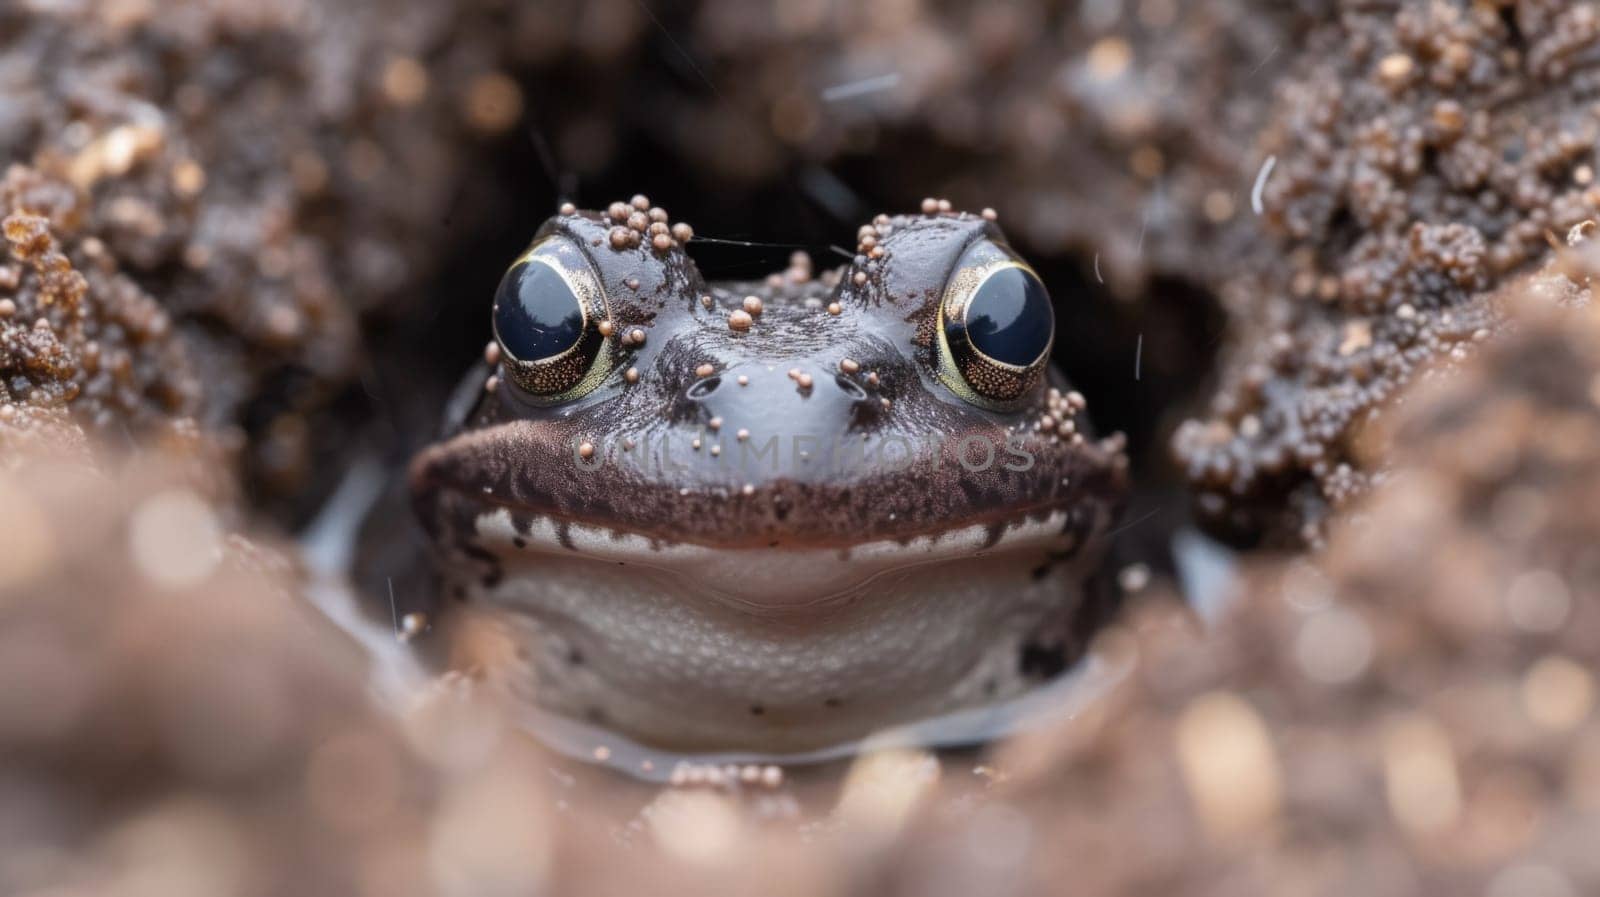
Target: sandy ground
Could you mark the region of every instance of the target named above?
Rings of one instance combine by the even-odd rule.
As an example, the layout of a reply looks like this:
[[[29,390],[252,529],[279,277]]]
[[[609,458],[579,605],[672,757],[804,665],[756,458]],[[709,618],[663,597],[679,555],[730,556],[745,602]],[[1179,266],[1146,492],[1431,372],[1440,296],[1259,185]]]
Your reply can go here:
[[[1600,323],[1591,307],[1597,8],[1589,2],[1081,3],[1071,13],[1029,2],[951,10],[888,2],[829,15],[822,4],[709,2],[665,11],[623,0],[578,4],[150,3],[10,5],[0,21],[0,485],[0,892],[26,894],[928,893],[1577,895],[1600,889],[1600,724],[1595,723],[1594,583],[1600,582]],[[810,246],[817,257],[880,207],[911,207],[927,193],[995,208],[1062,304],[1061,365],[1132,438],[1137,473],[1160,508],[1185,508],[1246,551],[1229,615],[1209,629],[1180,605],[1161,558],[1093,650],[1135,672],[1082,717],[975,752],[886,751],[820,770],[685,769],[676,787],[645,786],[550,756],[462,677],[446,678],[396,709],[374,699],[365,656],[303,600],[310,576],[291,537],[359,456],[396,461],[426,435],[449,384],[486,338],[481,304],[509,256],[557,200],[643,191],[688,214],[698,233]],[[706,246],[705,267],[765,265],[760,249]],[[1147,544],[1163,544],[1172,512],[1152,517]]]

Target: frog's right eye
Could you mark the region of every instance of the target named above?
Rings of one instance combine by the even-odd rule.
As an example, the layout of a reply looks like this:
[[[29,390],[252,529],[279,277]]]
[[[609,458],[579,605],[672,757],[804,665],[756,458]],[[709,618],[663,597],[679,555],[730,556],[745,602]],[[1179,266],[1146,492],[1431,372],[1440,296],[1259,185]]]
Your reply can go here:
[[[494,300],[493,325],[509,379],[523,392],[540,404],[551,404],[581,397],[594,389],[603,380],[610,367],[610,353],[604,351],[606,339],[600,332],[600,322],[609,317],[605,296],[598,279],[577,249],[558,237],[539,241],[514,263],[501,280]]]
[[[1049,295],[1038,275],[1006,246],[983,240],[966,249],[948,283],[938,314],[938,374],[944,385],[970,403],[996,410],[1009,410],[1043,379],[1054,337],[1054,315]]]

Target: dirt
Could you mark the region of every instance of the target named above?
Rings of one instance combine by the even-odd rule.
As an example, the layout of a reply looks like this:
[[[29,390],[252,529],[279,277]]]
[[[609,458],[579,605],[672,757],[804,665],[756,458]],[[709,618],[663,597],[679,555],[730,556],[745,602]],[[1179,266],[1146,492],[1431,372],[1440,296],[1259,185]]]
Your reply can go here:
[[[1337,894],[1586,893],[1600,881],[1584,847],[1596,808],[1600,733],[1593,716],[1599,643],[1594,636],[1597,520],[1588,497],[1599,487],[1600,408],[1593,385],[1600,354],[1600,319],[1591,311],[1553,312],[1546,297],[1518,296],[1511,313],[1517,330],[1456,371],[1409,390],[1401,411],[1365,447],[1381,453],[1391,474],[1334,527],[1318,557],[1252,565],[1228,620],[1204,634],[1166,608],[1152,608],[1105,638],[1105,649],[1137,653],[1143,671],[1120,701],[1105,704],[1090,724],[1018,744],[1009,753],[1016,797],[1035,818],[1048,819],[1042,841],[1075,846],[1044,862],[1038,880],[1070,876],[1092,893],[1233,894]],[[1123,862],[1087,862],[1088,857],[1113,855],[1126,832],[1139,832],[1140,847]]]
[[[1367,464],[1352,450],[1361,433],[1416,371],[1442,360],[1459,360],[1497,327],[1497,287],[1545,256],[1570,228],[1594,215],[1600,200],[1594,181],[1594,73],[1584,64],[1600,34],[1594,6],[1562,2],[1426,3],[1343,11],[1313,33],[1276,94],[1274,111],[1250,153],[1259,171],[1260,240],[1242,270],[1217,285],[1231,325],[1219,377],[1205,414],[1180,426],[1172,442],[1205,514],[1220,528],[1280,543],[1318,543],[1328,515],[1365,491],[1382,466]]]
[[[0,532],[0,890],[195,893],[703,893],[1035,892],[1202,894],[1583,894],[1600,888],[1588,845],[1600,803],[1600,726],[1594,721],[1600,482],[1600,320],[1592,308],[1597,7],[1592,3],[1416,0],[1405,4],[1086,2],[1067,12],[1025,1],[964,10],[887,2],[823,16],[818,5],[579,3],[117,3],[10,5],[0,23]],[[925,194],[990,207],[1047,279],[1063,311],[1058,360],[1132,443],[1160,523],[1131,533],[1153,544],[1183,520],[1179,481],[1210,528],[1248,546],[1232,611],[1210,627],[1181,607],[1161,571],[1094,650],[1136,667],[1124,686],[1074,723],[966,755],[889,752],[773,784],[702,772],[688,788],[643,787],[547,756],[455,676],[397,712],[373,702],[360,654],[300,601],[311,582],[288,538],[359,456],[397,460],[426,435],[455,376],[482,350],[493,283],[555,201],[645,191],[682,213],[698,234],[781,246],[689,245],[710,276],[767,268],[799,247],[822,259],[862,208],[910,208]]]
[[[9,5],[1,14],[0,158],[26,167],[9,175],[6,199],[21,245],[47,220],[55,248],[89,281],[72,304],[85,308],[87,339],[133,368],[107,385],[78,347],[65,349],[53,371],[28,376],[76,383],[83,415],[93,430],[137,434],[160,416],[191,416],[236,452],[236,466],[257,503],[292,520],[309,512],[311,497],[330,488],[364,417],[329,411],[372,367],[360,328],[415,315],[451,241],[452,199],[482,162],[483,147],[517,125],[524,100],[503,66],[512,62],[495,4],[460,4],[458,8],[392,3],[235,2],[179,5],[129,0],[107,4]],[[148,318],[111,334],[97,324],[101,307]],[[60,404],[62,390],[45,390],[38,403]],[[14,299],[32,315],[31,286]]]

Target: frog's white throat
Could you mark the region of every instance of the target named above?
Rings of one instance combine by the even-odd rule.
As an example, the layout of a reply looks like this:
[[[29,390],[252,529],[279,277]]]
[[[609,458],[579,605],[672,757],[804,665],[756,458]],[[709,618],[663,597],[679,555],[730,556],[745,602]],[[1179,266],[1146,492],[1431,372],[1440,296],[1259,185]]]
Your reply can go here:
[[[514,699],[618,730],[645,744],[687,750],[807,751],[858,739],[881,729],[1018,696],[1042,680],[1019,659],[1037,654],[1037,644],[1065,645],[1100,538],[1078,546],[1059,515],[1009,527],[996,540],[987,527],[966,527],[919,539],[863,543],[843,548],[760,547],[736,549],[660,542],[572,524],[560,529],[548,522],[518,529],[506,511],[486,512],[477,522],[478,545],[495,555],[496,574],[465,579],[462,615],[486,654],[469,660]]]

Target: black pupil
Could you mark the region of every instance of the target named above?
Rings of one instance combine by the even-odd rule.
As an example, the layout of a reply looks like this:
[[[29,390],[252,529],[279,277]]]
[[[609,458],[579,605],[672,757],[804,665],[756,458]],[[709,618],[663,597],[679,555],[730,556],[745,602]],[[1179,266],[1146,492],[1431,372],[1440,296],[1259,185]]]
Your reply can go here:
[[[1006,267],[988,277],[970,301],[966,321],[967,338],[975,348],[996,361],[1017,366],[1027,366],[1036,361],[1049,343],[1053,328],[1053,313],[1049,297],[1043,285],[1035,276],[1020,268]]]
[[[519,361],[539,361],[559,354],[575,345],[582,334],[583,318],[579,301],[560,274],[548,265],[540,263],[521,262],[506,273],[497,290],[495,301],[495,318],[496,332],[505,351]]]

